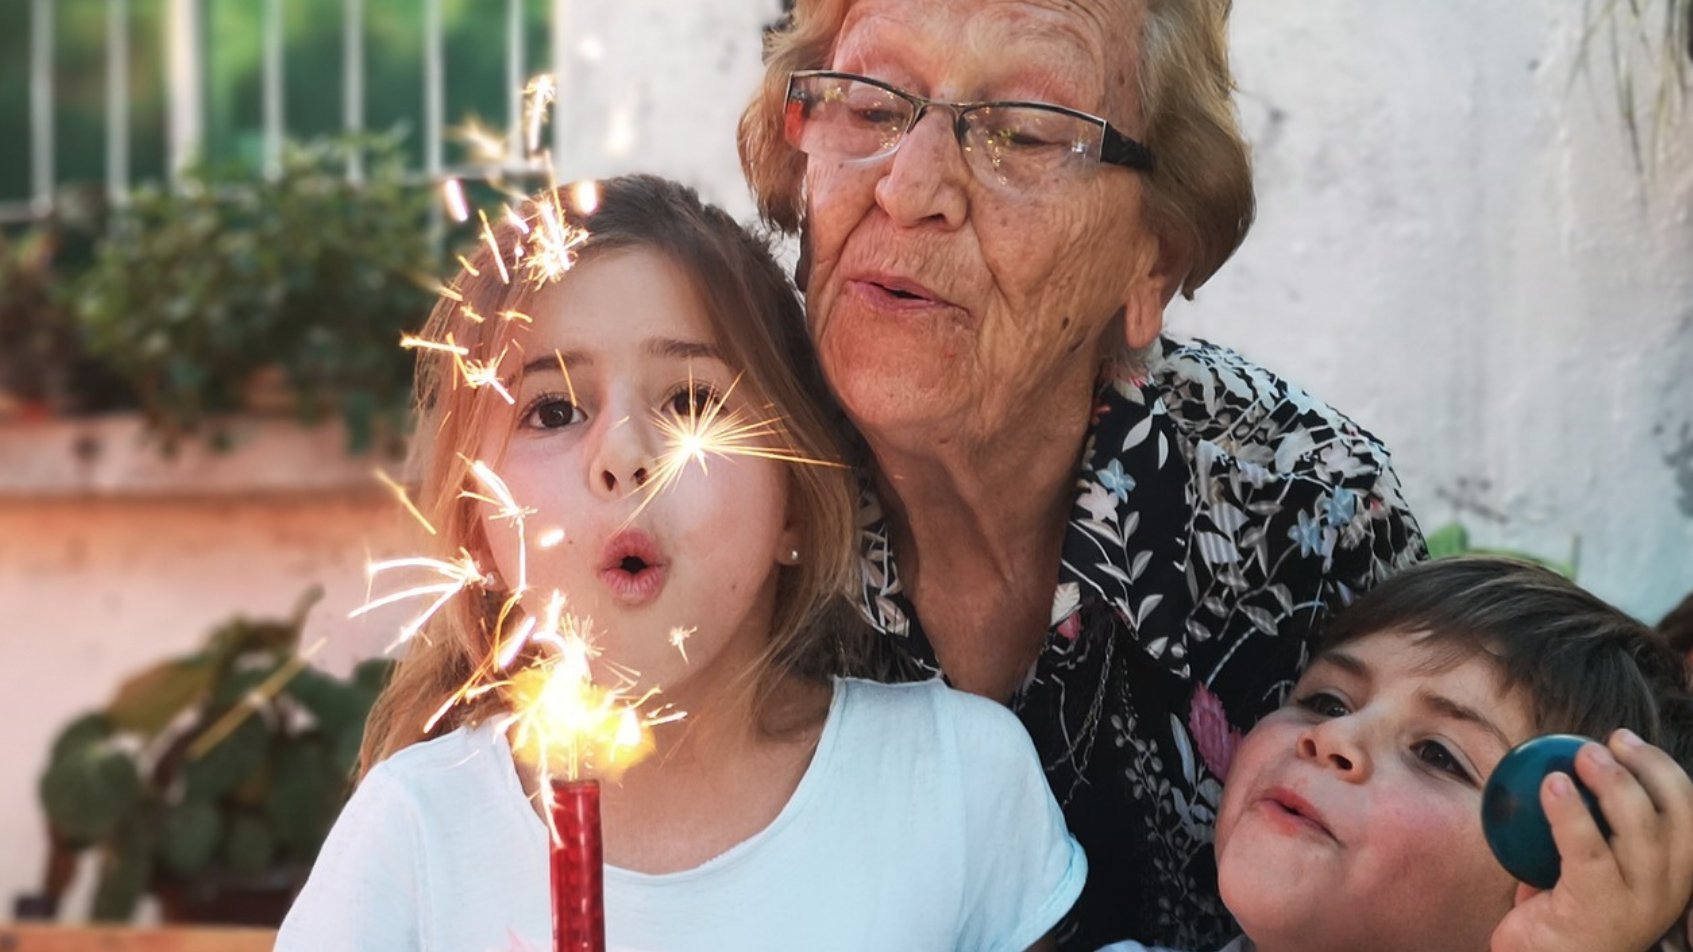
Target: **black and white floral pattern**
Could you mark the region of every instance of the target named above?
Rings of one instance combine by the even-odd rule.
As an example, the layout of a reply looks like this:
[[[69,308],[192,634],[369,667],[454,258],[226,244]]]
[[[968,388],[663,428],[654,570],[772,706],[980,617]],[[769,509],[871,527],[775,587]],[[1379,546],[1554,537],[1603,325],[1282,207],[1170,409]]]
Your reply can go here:
[[[1164,341],[1146,359],[1143,372],[1117,371],[1102,385],[1078,480],[1046,646],[1011,704],[1031,732],[1069,824],[1088,854],[1090,881],[1060,936],[1063,949],[1091,949],[1124,938],[1184,948],[1219,947],[1235,933],[1217,894],[1211,839],[1223,776],[1239,735],[1276,706],[1303,667],[1320,621],[1359,592],[1426,553],[1381,443],[1342,415],[1231,351],[1203,342]],[[885,521],[871,493],[862,517],[862,611],[892,647],[889,676],[943,675],[900,582]]]

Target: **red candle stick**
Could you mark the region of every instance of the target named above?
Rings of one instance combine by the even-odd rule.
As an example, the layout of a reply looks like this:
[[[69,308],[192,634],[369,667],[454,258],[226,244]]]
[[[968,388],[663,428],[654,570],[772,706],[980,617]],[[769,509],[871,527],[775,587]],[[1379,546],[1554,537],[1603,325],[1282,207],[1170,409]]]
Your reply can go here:
[[[599,783],[595,780],[553,781],[551,815],[556,836],[551,846],[550,860],[554,943],[554,952],[606,952]]]

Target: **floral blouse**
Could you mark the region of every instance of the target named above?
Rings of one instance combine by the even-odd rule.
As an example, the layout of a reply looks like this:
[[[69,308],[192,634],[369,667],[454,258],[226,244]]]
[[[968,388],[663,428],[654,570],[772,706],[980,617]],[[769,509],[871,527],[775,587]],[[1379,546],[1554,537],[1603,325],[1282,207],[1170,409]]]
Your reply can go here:
[[[1010,704],[1032,734],[1054,792],[1089,859],[1089,883],[1059,935],[1062,949],[1092,949],[1122,938],[1182,948],[1217,948],[1237,933],[1218,896],[1212,838],[1222,779],[1241,733],[1277,706],[1306,663],[1318,626],[1327,614],[1426,551],[1382,444],[1343,415],[1229,350],[1200,341],[1165,340],[1156,345],[1141,374],[1119,373],[1102,385],[1081,464],[1045,648]],[[889,677],[945,676],[902,587],[878,502],[869,494],[861,521],[862,611],[884,636]]]

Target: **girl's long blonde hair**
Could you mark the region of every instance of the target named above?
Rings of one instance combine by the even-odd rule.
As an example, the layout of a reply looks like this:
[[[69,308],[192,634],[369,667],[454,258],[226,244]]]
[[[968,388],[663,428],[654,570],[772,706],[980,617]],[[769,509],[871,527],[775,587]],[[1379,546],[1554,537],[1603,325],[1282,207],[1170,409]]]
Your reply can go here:
[[[797,296],[763,242],[685,186],[644,174],[601,181],[596,209],[576,223],[591,232],[578,263],[617,249],[641,248],[664,255],[688,275],[708,315],[723,359],[742,375],[738,389],[769,405],[769,414],[780,418],[779,448],[802,458],[842,463],[845,459],[842,416],[828,397]],[[868,651],[870,633],[845,608],[840,594],[854,575],[856,481],[842,466],[789,465],[789,507],[805,528],[798,565],[780,568],[770,644],[749,682],[760,698],[787,672],[813,677],[858,672]],[[473,674],[490,650],[500,595],[471,587],[442,609],[412,641],[368,719],[360,760],[360,776],[386,757],[419,740],[482,721],[505,708],[498,691],[452,708],[425,733],[425,723]],[[412,448],[418,507],[438,532],[430,538],[436,558],[453,559],[466,550],[486,569],[488,549],[476,501],[463,496],[471,486],[471,465],[489,425],[503,425],[509,409],[491,388],[464,386],[451,353],[420,349],[415,386],[416,426]],[[501,316],[522,309],[533,288],[515,272],[522,264],[510,257],[517,227],[504,222],[493,232],[513,278],[503,281],[490,248],[484,243],[434,306],[421,337],[451,343],[466,350],[465,361],[522,365],[523,322]],[[568,188],[530,203],[530,215],[544,201],[569,210]]]

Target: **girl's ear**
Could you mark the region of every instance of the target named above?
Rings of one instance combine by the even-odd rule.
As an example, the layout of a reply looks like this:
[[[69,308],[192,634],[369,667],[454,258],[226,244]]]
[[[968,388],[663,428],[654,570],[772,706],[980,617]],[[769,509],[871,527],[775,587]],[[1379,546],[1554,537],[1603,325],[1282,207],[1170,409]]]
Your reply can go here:
[[[804,534],[800,527],[795,523],[790,522],[779,537],[776,558],[776,562],[782,565],[791,566],[799,564],[802,559],[802,546],[804,539]]]
[[[806,535],[803,517],[795,503],[793,485],[791,480],[789,486],[789,496],[785,509],[784,526],[777,540],[776,563],[788,566],[797,565],[801,561]]]

